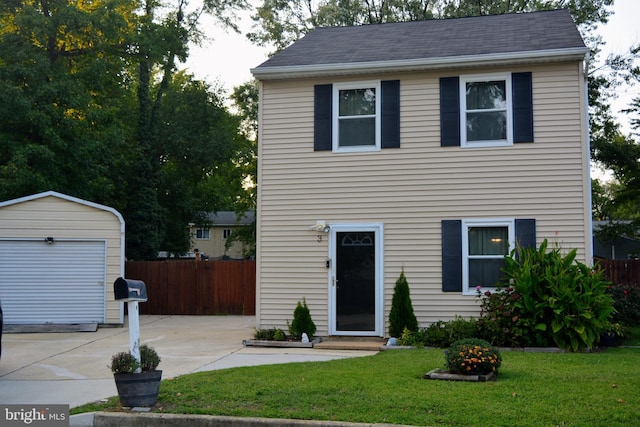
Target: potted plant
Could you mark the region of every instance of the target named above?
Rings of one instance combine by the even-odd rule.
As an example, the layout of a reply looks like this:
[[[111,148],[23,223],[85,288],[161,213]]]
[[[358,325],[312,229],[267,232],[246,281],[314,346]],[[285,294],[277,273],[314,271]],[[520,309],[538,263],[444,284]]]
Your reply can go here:
[[[618,347],[618,339],[624,336],[624,329],[622,325],[618,323],[612,322],[607,322],[600,336],[600,345],[603,347]]]
[[[155,405],[157,401],[162,373],[162,371],[156,369],[161,360],[156,351],[152,348],[144,344],[140,346],[140,362],[129,352],[120,352],[112,356],[110,368],[114,375],[119,398],[122,406],[127,407],[147,407]]]

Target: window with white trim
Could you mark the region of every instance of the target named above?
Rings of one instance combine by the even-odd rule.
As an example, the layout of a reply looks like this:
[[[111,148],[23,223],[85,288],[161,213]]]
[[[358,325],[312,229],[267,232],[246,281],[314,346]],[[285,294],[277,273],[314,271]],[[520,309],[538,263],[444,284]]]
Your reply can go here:
[[[209,240],[210,238],[210,229],[206,229],[202,228],[201,229],[197,229],[195,234],[195,238],[199,240]]]
[[[481,286],[483,289],[492,288],[501,280],[504,263],[504,258],[515,246],[515,223],[513,219],[487,219],[479,220],[467,219],[462,221],[462,290],[465,295],[476,295],[477,286]]]
[[[223,229],[223,239],[226,239],[230,237],[232,232],[232,230],[230,229]]]
[[[347,152],[368,151],[380,151],[380,95],[380,81],[362,82],[337,84],[333,85],[333,146],[333,151]]]
[[[476,147],[507,146],[513,144],[512,115],[512,101],[511,76],[507,74],[493,74],[489,75],[476,75],[460,76],[460,131],[462,147]]]

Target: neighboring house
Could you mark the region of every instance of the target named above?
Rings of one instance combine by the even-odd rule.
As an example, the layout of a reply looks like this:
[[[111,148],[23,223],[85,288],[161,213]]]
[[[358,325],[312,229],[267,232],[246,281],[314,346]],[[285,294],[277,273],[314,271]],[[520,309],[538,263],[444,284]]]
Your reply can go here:
[[[517,245],[537,245],[544,239],[558,242],[564,249],[577,248],[579,260],[592,262],[588,126],[585,73],[589,53],[568,11],[557,11],[317,29],[251,71],[260,84],[256,328],[286,327],[298,300],[306,299],[319,335],[385,336],[395,282],[403,268],[408,280],[415,313],[422,328],[435,321],[479,315],[476,286],[491,287],[499,278],[504,255]]]
[[[212,259],[228,258],[235,259],[243,259],[243,246],[242,242],[233,242],[230,247],[226,250],[226,244],[231,235],[238,227],[250,224],[255,220],[255,214],[248,210],[243,217],[239,218],[235,212],[229,211],[221,211],[216,213],[212,212],[208,213],[206,219],[209,225],[204,227],[190,224],[191,247],[190,252],[190,256],[195,256],[196,250],[203,256]]]
[[[593,253],[595,258],[614,259],[638,259],[640,256],[640,241],[636,239],[623,236],[618,237],[613,241],[605,241],[600,238],[597,233],[600,227],[609,223],[608,221],[594,221],[593,226],[594,235],[593,236]],[[623,221],[626,223],[630,223],[630,221]]]
[[[124,319],[123,303],[114,300],[113,283],[119,277],[124,276],[124,252],[125,224],[122,216],[113,208],[52,191],[0,202],[0,294],[2,298],[5,324],[101,324],[105,323],[122,324]]]

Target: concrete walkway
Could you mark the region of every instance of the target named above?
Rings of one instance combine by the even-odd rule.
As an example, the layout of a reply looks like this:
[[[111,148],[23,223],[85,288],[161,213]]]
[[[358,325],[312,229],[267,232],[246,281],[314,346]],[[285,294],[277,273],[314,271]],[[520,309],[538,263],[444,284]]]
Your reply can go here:
[[[95,332],[3,334],[2,359],[0,363],[0,404],[68,404],[73,407],[107,398],[117,394],[112,374],[108,367],[112,354],[129,349],[128,327],[100,328]],[[309,361],[321,361],[342,358],[372,355],[377,352],[337,349],[244,347],[242,341],[253,337],[255,321],[254,316],[158,316],[142,315],[140,319],[141,341],[155,348],[162,359],[159,368],[163,370],[163,379],[200,371],[222,369],[234,367]]]

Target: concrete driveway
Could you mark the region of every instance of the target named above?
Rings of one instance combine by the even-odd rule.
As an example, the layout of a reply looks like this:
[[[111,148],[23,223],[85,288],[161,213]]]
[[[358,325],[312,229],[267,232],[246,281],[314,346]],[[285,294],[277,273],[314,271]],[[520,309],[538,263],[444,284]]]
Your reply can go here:
[[[112,354],[129,349],[129,334],[126,326],[100,328],[94,332],[3,334],[2,359],[0,363],[0,402],[4,404],[68,404],[73,407],[107,398],[117,394],[112,374],[108,367]],[[159,367],[163,372],[163,379],[194,372],[234,367],[307,361],[317,361],[371,355],[374,351],[332,350],[322,350],[303,348],[278,348],[244,347],[242,341],[253,337],[255,318],[251,316],[163,316],[141,315],[140,320],[141,342],[149,344],[157,350],[162,360]]]

